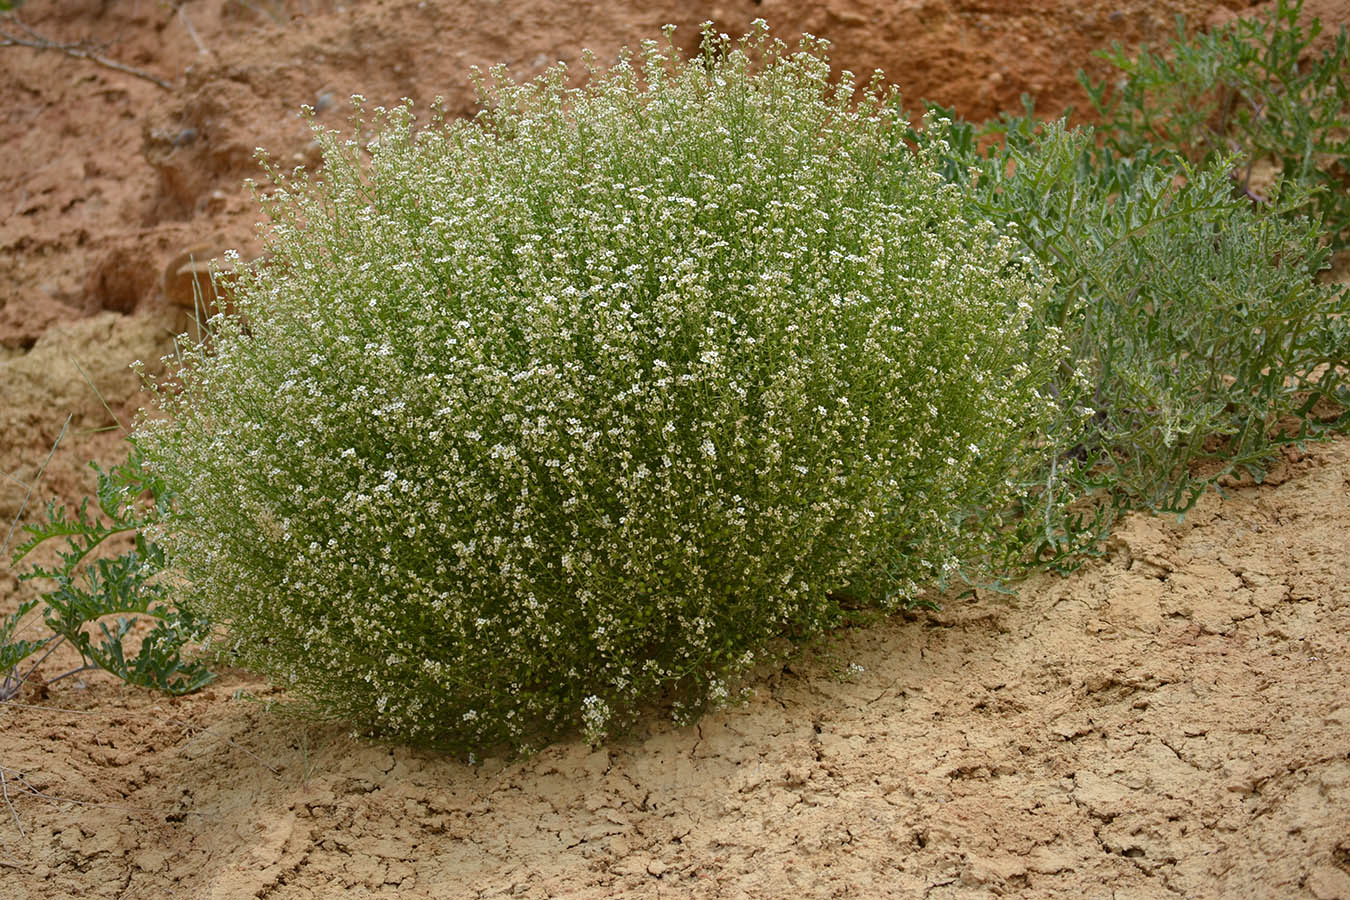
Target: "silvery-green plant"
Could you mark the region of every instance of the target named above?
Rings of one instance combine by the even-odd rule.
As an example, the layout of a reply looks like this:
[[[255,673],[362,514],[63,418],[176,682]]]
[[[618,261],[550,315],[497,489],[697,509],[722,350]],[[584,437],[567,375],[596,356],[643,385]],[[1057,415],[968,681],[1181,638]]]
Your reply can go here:
[[[1184,19],[1178,19],[1178,33],[1165,54],[1141,47],[1135,56],[1117,44],[1097,55],[1113,65],[1121,76],[1095,83],[1080,71],[1080,79],[1102,124],[1102,142],[1127,157],[1146,149],[1177,154],[1199,167],[1225,162],[1243,195],[1288,214],[1295,211],[1317,220],[1334,250],[1350,248],[1350,33],[1344,25],[1321,41],[1323,23],[1315,16],[1304,18],[1302,0],[1278,0],[1258,16],[1241,18],[1213,30],[1189,34]],[[1256,163],[1274,163],[1283,178],[1262,192],[1253,191],[1252,176]]]
[[[1190,168],[1164,149],[1147,147],[1126,158],[1099,144],[1090,130],[1069,130],[1062,122],[1040,123],[1029,115],[1006,118],[997,128],[1005,142],[981,152],[974,127],[958,122],[939,135],[912,134],[917,144],[940,143],[947,157],[943,172],[966,189],[974,214],[989,217],[1017,234],[1023,248],[1054,284],[1051,300],[1040,308],[1042,320],[1060,330],[1072,352],[1054,388],[1065,416],[1045,434],[1048,467],[1032,489],[1017,520],[1040,560],[1064,565],[1099,543],[1121,510],[1186,513],[1214,480],[1242,471],[1261,481],[1269,457],[1282,444],[1343,432],[1350,419],[1350,386],[1344,361],[1350,358],[1350,289],[1318,282],[1311,274],[1326,269],[1330,256],[1325,221],[1302,216],[1309,193],[1289,184],[1269,210],[1258,210],[1230,188],[1231,159],[1216,160],[1202,168]]]
[[[760,24],[740,42],[706,33],[703,53],[688,61],[656,41],[571,89],[561,67],[524,86],[497,70],[483,84],[485,111],[473,120],[418,124],[410,107],[378,111],[354,139],[323,132],[324,171],[283,176],[267,199],[272,259],[242,272],[234,286],[240,318],[217,317],[209,344],[188,348],[174,379],[157,390],[164,417],[144,419],[137,435],[152,469],[177,491],[165,538],[187,597],[210,612],[240,662],[273,676],[320,712],[380,736],[462,749],[528,745],[574,729],[598,740],[662,696],[689,710],[726,700],[743,674],[779,639],[817,636],[858,607],[894,609],[989,550],[1006,530],[997,517],[1041,452],[1035,439],[1056,406],[1043,392],[1061,351],[1054,329],[1028,327],[1047,295],[1005,238],[967,216],[965,198],[936,171],[942,148],[912,153],[898,137],[908,126],[879,80],[858,92],[848,72],[835,84],[821,45],[810,39],[791,52]]]

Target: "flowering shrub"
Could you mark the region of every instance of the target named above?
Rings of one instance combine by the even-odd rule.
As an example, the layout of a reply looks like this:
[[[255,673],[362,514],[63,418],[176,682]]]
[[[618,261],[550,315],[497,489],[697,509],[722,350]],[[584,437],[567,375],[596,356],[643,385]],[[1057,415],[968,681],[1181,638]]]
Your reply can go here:
[[[962,192],[937,173],[940,150],[909,151],[896,107],[875,82],[856,104],[850,75],[835,88],[821,46],[808,40],[795,52],[767,39],[763,25],[737,44],[708,34],[703,55],[687,61],[657,44],[568,90],[561,67],[525,86],[494,70],[479,118],[417,127],[411,109],[377,110],[371,140],[323,134],[324,174],[283,177],[269,200],[272,260],[243,272],[234,288],[242,319],[217,318],[210,346],[188,348],[176,380],[157,389],[166,418],[142,422],[138,438],[151,467],[175,488],[178,506],[165,531],[187,595],[224,625],[239,660],[286,683],[320,710],[376,734],[446,747],[525,746],[575,728],[594,740],[623,726],[643,704],[665,695],[690,710],[721,700],[774,639],[815,636],[859,605],[893,608],[988,549],[1001,524],[979,510],[1004,508],[1054,402],[1040,394],[1060,353],[1054,333],[1027,327],[1046,294],[990,225],[967,220]]]

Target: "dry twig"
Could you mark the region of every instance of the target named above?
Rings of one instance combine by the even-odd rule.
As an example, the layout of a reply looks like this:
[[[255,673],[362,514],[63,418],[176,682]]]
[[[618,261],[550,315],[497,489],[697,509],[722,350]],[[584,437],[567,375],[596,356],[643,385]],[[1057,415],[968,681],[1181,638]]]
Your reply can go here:
[[[204,55],[208,55],[209,51],[200,38],[195,28],[187,17],[184,7],[180,5],[177,10],[177,14],[183,25],[198,48],[199,52]]]
[[[106,68],[146,80],[167,91],[174,90],[170,83],[153,74],[110,58],[106,56],[87,40],[76,42],[60,42],[40,35],[11,13],[0,17],[5,26],[14,25],[18,31],[13,31],[6,27],[0,27],[0,46],[20,46],[42,51],[56,51],[78,59],[84,59]]]
[[[9,796],[8,785],[5,775],[5,769],[0,766],[0,789],[3,793],[3,798],[12,815],[21,837],[26,837],[26,833],[22,825],[16,810]]]

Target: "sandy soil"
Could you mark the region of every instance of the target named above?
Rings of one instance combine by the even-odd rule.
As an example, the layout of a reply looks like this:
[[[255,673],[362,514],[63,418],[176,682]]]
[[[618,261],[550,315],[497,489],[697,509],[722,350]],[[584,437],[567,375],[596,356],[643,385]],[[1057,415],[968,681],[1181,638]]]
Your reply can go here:
[[[0,895],[22,898],[581,897],[1350,897],[1350,439],[1289,456],[1266,483],[1211,495],[1185,520],[1132,517],[1118,530],[1107,556],[1068,579],[1039,578],[1014,597],[986,596],[844,635],[832,659],[806,659],[765,676],[752,703],[680,730],[659,721],[607,749],[560,744],[525,762],[465,761],[363,744],[277,714],[272,688],[234,672],[196,696],[174,700],[123,688],[105,678],[69,679],[0,707]],[[576,0],[394,0],[346,5],[320,0],[29,0],[22,20],[46,37],[101,42],[107,55],[166,80],[169,88],[55,53],[0,46],[0,472],[0,521],[15,517],[68,417],[70,423],[28,504],[89,491],[88,458],[117,461],[119,430],[141,402],[128,362],[159,357],[187,323],[181,266],[236,246],[250,253],[256,209],[245,187],[256,145],[288,162],[313,161],[310,136],[294,111],[305,102],[338,127],[346,95],[359,91],[378,104],[443,95],[454,112],[472,109],[466,67],[506,61],[525,76],[590,46],[604,58],[674,22],[687,43],[705,18],[734,33],[761,15],[784,37],[805,29],[834,40],[836,62],[861,73],[882,66],[909,98],[931,97],[974,119],[1017,107],[1020,91],[1036,92],[1046,112],[1083,102],[1072,75],[1096,46],[1160,39],[1179,10],[1202,22],[1231,16],[1243,2],[865,0],[587,3]],[[1350,22],[1350,3],[1328,0],[1307,5],[1329,22]],[[12,608],[25,589],[1,572],[0,613]]]

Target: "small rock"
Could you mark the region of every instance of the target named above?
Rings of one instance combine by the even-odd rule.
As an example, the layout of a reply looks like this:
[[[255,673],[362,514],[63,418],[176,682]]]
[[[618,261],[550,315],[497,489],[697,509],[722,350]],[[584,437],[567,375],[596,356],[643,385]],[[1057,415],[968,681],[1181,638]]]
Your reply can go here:
[[[1075,775],[1074,799],[1093,814],[1099,817],[1118,815],[1129,792],[1124,786],[1110,779],[1088,772],[1080,772]]]
[[[204,204],[204,210],[207,214],[214,215],[218,215],[226,210],[228,202],[228,195],[222,190],[216,189],[209,194]]]
[[[1024,860],[1010,855],[999,855],[988,857],[977,857],[972,859],[967,870],[963,875],[962,881],[972,886],[1000,884],[1026,875],[1027,868]]]
[[[1049,731],[1064,741],[1069,741],[1093,732],[1094,726],[1090,721],[1073,714],[1066,714],[1050,724]]]
[[[151,873],[157,872],[164,868],[170,855],[164,850],[157,848],[142,849],[132,855],[132,864],[143,871]]]
[[[648,863],[646,869],[649,874],[655,877],[659,878],[666,872],[668,867],[660,859],[654,859]]]
[[[1066,871],[1073,871],[1078,863],[1078,857],[1069,849],[1062,848],[1058,849],[1047,846],[1037,847],[1026,859],[1025,866],[1027,871],[1043,874],[1056,874]]]
[[[1343,900],[1350,897],[1350,875],[1335,866],[1324,865],[1316,868],[1308,875],[1305,885],[1312,895],[1320,900]]]
[[[868,25],[868,19],[863,15],[856,12],[844,10],[831,9],[828,9],[828,14],[837,21],[840,25],[854,27],[862,27]]]

